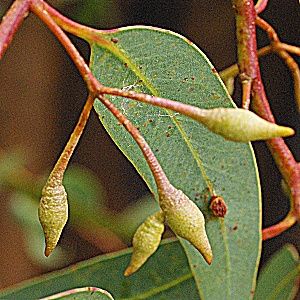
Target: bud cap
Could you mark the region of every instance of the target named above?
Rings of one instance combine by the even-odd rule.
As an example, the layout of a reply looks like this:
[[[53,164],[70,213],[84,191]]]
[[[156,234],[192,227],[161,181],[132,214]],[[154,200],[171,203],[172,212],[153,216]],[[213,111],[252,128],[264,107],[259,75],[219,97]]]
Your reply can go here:
[[[45,249],[45,256],[49,256],[52,252],[56,246],[58,242],[63,229],[67,221],[68,217],[68,207],[67,194],[63,185],[54,185],[46,184],[43,189],[38,212],[40,222],[42,226],[44,233],[46,246]]]
[[[164,212],[160,211],[148,217],[138,228],[133,238],[133,251],[130,263],[124,273],[125,276],[129,276],[138,270],[157,249],[160,243],[162,235],[164,231]]]
[[[197,250],[201,253],[207,263],[211,264],[213,256],[210,244],[206,233],[205,226],[205,221],[204,217],[202,213],[195,203],[190,200],[182,191],[177,189],[170,184],[169,188],[159,192],[160,198],[160,205],[162,209],[165,214],[166,221],[175,234],[187,240],[195,246]]]
[[[265,140],[278,137],[286,137],[294,134],[294,130],[288,127],[281,126],[267,121],[250,111],[244,109],[234,108],[217,108],[204,111],[194,118],[200,122],[210,130],[224,137],[225,139],[238,142],[246,142],[258,140]]]

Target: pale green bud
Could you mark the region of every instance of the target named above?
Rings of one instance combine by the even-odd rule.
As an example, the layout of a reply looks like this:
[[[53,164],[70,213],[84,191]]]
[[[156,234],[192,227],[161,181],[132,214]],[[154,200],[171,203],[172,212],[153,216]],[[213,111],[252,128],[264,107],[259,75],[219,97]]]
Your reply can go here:
[[[45,256],[49,256],[52,252],[56,246],[58,242],[63,229],[67,221],[68,217],[68,209],[67,194],[63,185],[56,185],[46,184],[43,189],[38,212],[40,222],[43,228],[45,239],[46,246],[45,249]]]
[[[215,108],[217,109],[199,110],[195,110],[190,116],[201,123],[213,132],[222,136],[228,140],[239,142],[246,142],[258,140],[265,140],[278,137],[286,137],[294,134],[294,130],[288,127],[281,126],[268,122],[252,112],[244,109],[228,108]]]
[[[162,235],[164,231],[164,212],[160,211],[148,217],[138,228],[133,238],[133,251],[130,263],[124,273],[125,276],[129,276],[138,270],[157,249],[160,243]]]
[[[210,244],[205,229],[205,220],[202,213],[195,203],[190,200],[182,191],[177,189],[170,184],[168,188],[159,191],[159,199],[160,205],[165,215],[166,221],[175,234],[187,240],[195,246],[202,255],[208,264],[211,264],[213,256]]]

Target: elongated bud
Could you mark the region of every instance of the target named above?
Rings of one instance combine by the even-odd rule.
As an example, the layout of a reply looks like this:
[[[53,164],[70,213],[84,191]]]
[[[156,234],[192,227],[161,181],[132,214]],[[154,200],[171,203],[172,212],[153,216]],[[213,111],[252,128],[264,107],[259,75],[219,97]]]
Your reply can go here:
[[[238,142],[246,142],[258,140],[265,140],[278,137],[286,137],[294,134],[294,130],[288,127],[281,126],[268,122],[252,112],[244,109],[226,108],[215,108],[217,109],[203,110],[195,110],[195,114],[190,116],[200,122],[210,130],[213,132],[222,136],[226,139]]]
[[[138,228],[133,238],[133,251],[130,263],[124,273],[125,276],[129,276],[138,270],[157,249],[160,243],[162,235],[164,231],[164,212],[160,211],[148,217]]]
[[[39,219],[44,231],[46,247],[45,248],[45,256],[49,256],[57,245],[59,239],[63,229],[67,221],[68,217],[68,209],[67,194],[63,185],[59,184],[52,185],[48,182],[44,187],[42,191],[42,196],[40,202],[38,213],[39,215]]]
[[[159,191],[160,200],[160,205],[165,215],[166,221],[175,234],[191,242],[202,255],[208,264],[211,264],[213,256],[210,244],[205,229],[205,220],[202,213],[195,203],[190,200],[182,191],[177,189],[170,184],[168,188]]]

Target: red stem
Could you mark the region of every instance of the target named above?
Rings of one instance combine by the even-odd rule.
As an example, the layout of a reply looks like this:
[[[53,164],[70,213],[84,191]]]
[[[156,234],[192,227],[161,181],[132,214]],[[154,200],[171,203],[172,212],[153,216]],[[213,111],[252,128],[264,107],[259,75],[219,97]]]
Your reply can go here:
[[[31,0],[16,0],[12,5],[5,15],[2,19],[2,21],[0,25],[0,61],[3,56],[11,42],[16,32],[21,24],[23,20],[27,15],[28,13]]]
[[[77,145],[85,127],[94,103],[95,97],[90,94],[87,99],[78,121],[71,135],[69,140],[55,165],[48,179],[48,183],[55,185],[59,182],[59,184],[62,184],[64,173],[66,169],[72,155]]]
[[[131,135],[134,139],[140,148],[152,172],[156,182],[158,190],[163,190],[170,184],[159,162],[146,141],[135,126],[115,107],[113,103],[112,103],[106,98],[101,94],[96,97],[98,97],[101,102],[108,108],[117,119],[126,129]]]
[[[93,40],[95,40],[99,39],[99,33],[104,34],[108,34],[113,33],[117,30],[115,29],[100,30],[88,27],[71,20],[63,15],[55,9],[42,0],[39,1],[43,3],[44,8],[49,14],[54,21],[63,29],[68,32],[84,39],[88,36]]]
[[[68,37],[59,26],[58,26],[45,9],[45,5],[44,1],[40,0],[32,0],[30,7],[31,11],[35,13],[47,26],[57,38],[64,47],[72,60],[75,64],[81,75],[87,84],[88,88],[90,92],[95,94],[100,89],[101,85],[96,79],[93,75],[91,71],[86,63],[76,48]]]
[[[237,32],[239,52],[239,62],[241,71],[253,78],[252,90],[253,98],[253,108],[260,116],[269,121],[275,123],[274,117],[271,111],[262,82],[258,60],[257,52],[255,24],[256,13],[254,6],[253,1],[243,0],[233,0],[237,15]],[[282,138],[267,140],[267,144],[280,171],[283,177],[287,183],[291,191],[294,210],[297,219],[300,219],[300,171],[292,154]],[[252,64],[252,66],[247,66],[248,62]],[[248,31],[244,29],[248,27]],[[252,77],[255,73],[256,77]]]
[[[264,241],[270,239],[279,235],[294,225],[296,222],[297,221],[295,216],[294,215],[290,213],[280,222],[275,225],[271,226],[267,228],[263,229],[262,234],[262,238]]]

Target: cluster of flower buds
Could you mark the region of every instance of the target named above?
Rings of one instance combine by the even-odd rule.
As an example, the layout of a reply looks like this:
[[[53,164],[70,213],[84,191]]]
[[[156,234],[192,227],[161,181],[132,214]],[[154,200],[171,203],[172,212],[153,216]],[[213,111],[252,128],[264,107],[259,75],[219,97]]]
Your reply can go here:
[[[169,183],[163,190],[159,190],[159,203],[162,210],[147,218],[143,224],[138,228],[133,238],[133,252],[130,264],[124,272],[125,276],[129,276],[139,269],[146,261],[157,249],[160,243],[164,228],[164,220],[168,224],[175,234],[187,240],[200,252],[207,263],[211,264],[213,256],[210,244],[205,229],[205,220],[202,213],[195,203],[190,200],[182,191],[177,189]]]
[[[138,270],[157,249],[160,243],[165,226],[165,222],[173,231],[176,235],[190,242],[201,254],[208,264],[212,263],[213,256],[211,246],[206,233],[204,216],[198,206],[181,191],[170,184],[159,163],[148,145],[135,127],[107,100],[103,98],[102,100],[118,119],[132,135],[142,150],[156,180],[159,198],[160,211],[148,217],[137,230],[133,238],[133,254],[129,265],[125,271],[125,276],[129,276]],[[242,109],[226,108],[206,109],[195,108],[187,105],[187,110],[181,112],[196,120],[213,132],[222,136],[226,139],[238,142],[246,142],[288,136],[294,133],[293,129],[268,122],[250,111]],[[56,246],[68,218],[68,208],[67,195],[62,183],[64,169],[58,167],[60,177],[50,176],[43,190],[39,208],[39,218],[43,228],[46,242],[45,255],[49,256]],[[224,217],[227,211],[227,207],[222,197],[218,196],[213,196],[210,204],[210,208],[216,217]],[[65,150],[68,160],[74,148],[80,135],[71,137],[70,147]],[[66,168],[65,157],[62,154],[62,161]],[[93,101],[94,97],[89,99]]]
[[[133,238],[133,252],[130,264],[127,268],[124,273],[125,276],[129,276],[138,270],[157,249],[160,243],[162,235],[164,231],[165,226],[164,225],[164,214],[161,210],[152,215],[147,218],[138,228]]]

